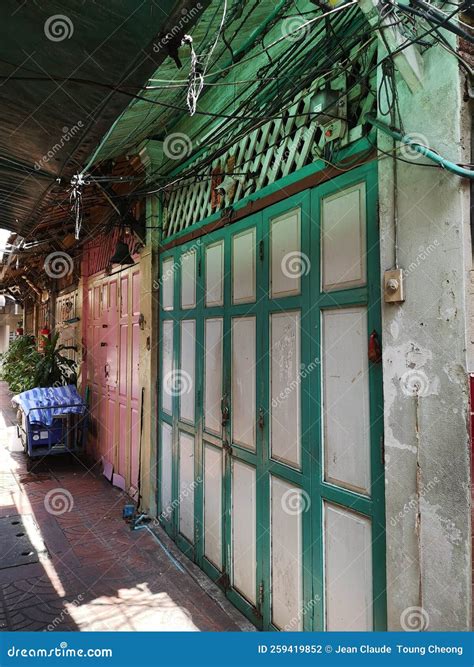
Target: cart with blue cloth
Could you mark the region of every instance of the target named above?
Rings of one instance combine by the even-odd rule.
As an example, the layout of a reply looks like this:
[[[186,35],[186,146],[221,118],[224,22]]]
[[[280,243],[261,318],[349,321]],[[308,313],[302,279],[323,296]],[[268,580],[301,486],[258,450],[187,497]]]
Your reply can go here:
[[[73,384],[59,387],[36,388],[23,392],[12,398],[12,404],[19,409],[18,435],[25,451],[31,457],[35,457],[73,452],[80,452],[84,447],[87,422],[87,405]]]

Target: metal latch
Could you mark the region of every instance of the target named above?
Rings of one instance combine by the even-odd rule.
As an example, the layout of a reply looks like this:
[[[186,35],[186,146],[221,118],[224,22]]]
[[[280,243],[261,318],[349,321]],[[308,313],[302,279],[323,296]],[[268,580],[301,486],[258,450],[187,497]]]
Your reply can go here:
[[[221,409],[222,421],[221,419],[222,426],[226,426],[227,423],[229,419],[230,413],[227,394],[224,394],[221,400]]]

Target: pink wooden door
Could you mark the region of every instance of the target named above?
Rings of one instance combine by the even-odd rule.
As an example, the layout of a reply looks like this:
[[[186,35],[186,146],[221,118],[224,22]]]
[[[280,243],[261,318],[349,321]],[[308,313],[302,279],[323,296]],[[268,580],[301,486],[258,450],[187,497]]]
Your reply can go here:
[[[106,418],[106,447],[108,460],[116,462],[118,457],[119,442],[121,435],[117,427],[117,374],[118,346],[117,342],[118,326],[118,286],[116,278],[112,278],[104,283],[104,297],[106,301],[102,319],[103,339],[101,344],[104,352],[102,359],[103,363],[101,370],[103,385],[107,403]]]
[[[130,482],[131,486],[138,490],[140,446],[140,432],[141,428],[140,419],[140,398],[139,365],[140,326],[139,322],[140,310],[140,275],[139,271],[134,271],[131,275],[132,284],[131,289],[132,302],[131,307],[131,327],[132,331],[131,336],[131,375],[130,408],[131,438],[130,443]]]
[[[118,392],[119,414],[119,426],[121,435],[119,453],[119,473],[126,478],[127,468],[127,452],[130,440],[129,433],[128,406],[128,399],[130,376],[130,364],[129,343],[128,336],[129,332],[128,321],[129,300],[128,296],[129,288],[129,278],[128,273],[120,277],[120,302],[119,325],[119,375]]]
[[[139,462],[139,437],[140,433],[139,414],[139,325],[140,303],[140,275],[138,270],[131,270],[120,278],[119,354],[119,376],[118,385],[119,425],[121,436],[119,462],[119,473],[126,479],[131,495],[135,495],[138,488]]]
[[[91,418],[93,425],[90,441],[95,457],[103,456],[113,464],[114,472],[125,479],[125,488],[136,498],[139,475],[140,419],[139,345],[140,341],[140,274],[137,266],[109,278],[96,279],[88,289],[87,355],[87,382],[91,389]]]
[[[102,455],[106,456],[106,422],[103,417],[106,400],[103,372],[104,358],[102,318],[103,306],[103,287],[101,283],[94,283],[88,290],[88,308],[89,314],[87,334],[87,355],[86,359],[87,379],[91,392],[90,401],[91,423],[91,434],[90,441],[93,457],[98,458]]]

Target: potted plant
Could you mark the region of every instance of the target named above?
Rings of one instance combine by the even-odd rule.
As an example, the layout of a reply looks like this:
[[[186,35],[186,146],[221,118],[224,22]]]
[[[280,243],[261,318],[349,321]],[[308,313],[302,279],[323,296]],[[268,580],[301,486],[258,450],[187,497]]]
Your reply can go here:
[[[58,345],[59,333],[55,333],[50,337],[43,336],[42,354],[36,366],[34,378],[34,387],[44,387],[57,386],[77,383],[76,362],[62,354],[68,350],[76,350],[75,346]]]
[[[28,335],[20,336],[13,340],[9,348],[1,357],[0,379],[4,380],[8,385],[10,390],[16,394],[37,387],[45,387],[72,384],[76,384],[77,380],[76,367],[76,362],[63,354],[68,350],[75,350],[75,346],[58,345],[59,334],[57,333],[43,341],[42,352],[37,351],[35,337]]]
[[[29,335],[21,335],[12,341],[7,351],[1,355],[0,379],[4,380],[8,385],[10,390],[15,393],[19,393],[35,387],[35,376],[36,368],[41,356],[36,347],[34,337]]]

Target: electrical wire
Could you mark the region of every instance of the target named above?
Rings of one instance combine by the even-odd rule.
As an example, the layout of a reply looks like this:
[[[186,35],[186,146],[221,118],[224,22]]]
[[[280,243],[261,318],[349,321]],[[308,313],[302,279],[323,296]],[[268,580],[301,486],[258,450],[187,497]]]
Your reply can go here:
[[[340,6],[323,13],[292,30],[290,34],[293,34],[305,29],[310,25],[319,20],[349,7],[357,4],[358,0],[349,0],[351,1]],[[209,72],[203,78],[214,77],[252,60],[263,55],[263,52],[258,52],[246,58],[239,59],[238,62],[233,63],[216,71]],[[264,49],[266,51],[288,38],[288,35],[284,35],[271,43]],[[187,80],[162,80],[163,82],[172,83],[180,83],[187,84]]]
[[[389,53],[385,56],[373,66],[372,70],[377,68],[379,66],[386,60],[391,59],[395,53],[401,52],[405,48],[406,48],[414,42],[411,40],[407,40],[398,47],[395,52]],[[168,186],[162,186],[156,190],[148,191],[148,194],[155,194],[162,191]],[[179,181],[179,177],[167,185],[172,186]],[[459,10],[455,9],[449,16],[450,17],[454,16]],[[425,31],[424,36],[432,32],[433,28],[431,27],[429,30]],[[405,161],[401,158],[396,158],[400,160]],[[436,166],[434,165],[425,165],[428,166]],[[410,164],[414,164],[408,160]],[[186,178],[185,174],[183,177]],[[417,163],[421,165],[421,163]]]
[[[237,136],[233,136],[228,142],[227,146],[221,147],[218,151],[208,158],[208,163],[215,159],[223,152],[237,141],[243,136],[250,131],[257,128],[258,126],[262,125],[267,121],[263,121],[253,125],[252,127],[245,127],[240,130]],[[356,79],[337,99],[342,99],[345,95],[349,93],[352,88],[358,85],[359,81]],[[295,106],[295,101],[293,98],[288,106]],[[297,114],[288,114],[288,118],[294,115],[299,115]],[[307,115],[306,111],[303,115]]]
[[[174,110],[184,111],[183,107],[179,107],[157,100],[151,100],[141,95],[134,95],[122,89],[116,89],[117,91],[128,95],[134,99],[141,100],[148,103],[153,104]],[[82,79],[68,79],[53,77],[49,77],[48,79],[41,77],[34,77],[34,81],[43,80],[50,81],[50,79],[81,83],[87,83],[93,85],[99,85],[114,89],[114,87],[98,82],[94,82]],[[256,118],[251,116],[244,117],[233,114],[218,114],[211,112],[206,112],[198,111],[199,114],[217,118],[224,118],[230,120],[238,118],[238,121]],[[27,77],[9,77],[14,80],[32,80]],[[263,120],[268,120],[271,118],[263,117]]]
[[[243,116],[223,114],[217,117],[222,117],[231,119],[240,122],[244,120],[252,120],[256,117]],[[412,40],[408,40],[400,46],[396,51],[389,55],[391,58],[395,54],[402,51],[408,45],[414,41]],[[431,34],[436,30],[438,26],[431,26],[429,30],[424,34]],[[448,20],[460,10],[457,9],[450,14],[446,16],[446,20]],[[133,96],[137,99],[144,99],[145,102],[150,102],[152,101],[141,96]],[[270,118],[266,117],[263,118],[264,122],[278,117],[278,116]],[[119,92],[124,92],[119,89],[109,85],[109,88],[116,90]],[[143,194],[152,194],[153,192],[148,191]],[[293,114],[293,116],[306,115],[304,114]],[[260,54],[253,54],[252,59],[258,55]],[[172,184],[168,184],[162,187],[168,187]],[[265,51],[273,45],[269,45],[270,46],[263,50]],[[223,68],[222,72],[223,71],[231,68]],[[130,192],[128,195],[118,195],[121,196],[130,196]],[[274,44],[282,40],[278,40],[272,44]],[[242,61],[238,61],[240,62],[235,64],[242,64]],[[171,105],[169,105],[174,109],[177,108]],[[291,117],[291,115],[287,115],[286,118]],[[140,194],[136,192],[137,193],[132,193],[135,195]],[[425,165],[428,166],[436,166],[434,165]],[[212,115],[208,113],[204,115]],[[180,111],[183,110],[181,107]]]
[[[426,20],[439,25],[459,36],[470,43],[474,43],[474,36],[462,27],[458,25],[453,24],[448,15],[432,5],[421,0],[412,0],[415,5],[421,10],[421,14]],[[401,5],[401,10],[412,11],[414,8],[408,5]],[[466,24],[462,24],[464,25],[472,30],[472,28]],[[459,17],[456,22],[460,23]]]
[[[291,95],[292,91],[288,97],[291,97],[286,109],[283,107],[283,113],[278,114],[285,120],[292,117],[300,115],[306,116],[306,112],[299,114],[288,113],[287,109],[295,105],[295,100],[293,95]],[[310,81],[317,76],[314,71],[309,73],[309,78],[305,81],[300,79],[295,82],[295,87],[304,88],[308,80]],[[336,56],[332,55],[330,59],[330,64],[328,63],[328,74],[333,71],[329,66],[332,68]],[[261,125],[268,121],[268,116],[260,116],[258,119],[258,125]],[[281,110],[283,101],[281,94],[277,97],[275,97],[276,101]],[[214,137],[210,144],[216,143],[218,138]],[[230,126],[225,125],[223,131],[227,132]],[[248,127],[239,133],[243,135],[246,130],[248,131]],[[241,116],[236,118],[237,122],[241,122]],[[279,117],[273,114],[272,119],[278,118]],[[340,67],[340,71],[344,71],[345,67]],[[319,76],[321,76],[322,72],[318,72]],[[315,58],[318,58],[317,54]]]
[[[238,116],[234,114],[229,119],[229,120],[234,119],[234,118],[240,122],[242,122],[242,117],[243,116]],[[153,101],[148,99],[148,98],[144,101],[151,102]],[[268,117],[263,117],[263,119],[264,121],[268,119]],[[226,114],[225,115],[226,116],[230,116],[230,114]],[[259,117],[260,121],[262,118],[260,115]],[[180,110],[182,110],[182,107],[180,107]],[[243,117],[243,118],[245,121],[245,117]],[[223,114],[220,115],[224,115],[225,114]],[[239,112],[240,114],[240,109]]]

